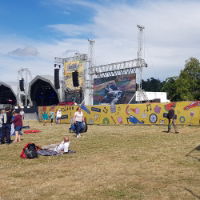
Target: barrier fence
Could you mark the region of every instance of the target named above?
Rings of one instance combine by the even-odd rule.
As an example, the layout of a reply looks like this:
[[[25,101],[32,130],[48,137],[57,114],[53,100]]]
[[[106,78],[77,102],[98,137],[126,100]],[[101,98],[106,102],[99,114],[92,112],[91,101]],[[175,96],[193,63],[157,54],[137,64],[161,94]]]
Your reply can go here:
[[[182,125],[200,125],[200,101],[194,101],[192,102],[186,101],[184,102],[157,103],[132,104],[103,105],[89,106],[82,105],[81,107],[84,113],[84,117],[85,117],[88,124],[111,125],[141,124],[145,124],[149,125],[152,124],[163,125],[168,123],[166,116],[171,107],[175,106],[175,112],[177,116],[176,123]],[[61,123],[72,123],[74,113],[78,106],[44,106],[38,108],[39,118],[41,121],[48,118],[48,121],[50,121],[50,114],[54,113],[55,117],[58,109],[61,109],[62,113],[62,118]]]

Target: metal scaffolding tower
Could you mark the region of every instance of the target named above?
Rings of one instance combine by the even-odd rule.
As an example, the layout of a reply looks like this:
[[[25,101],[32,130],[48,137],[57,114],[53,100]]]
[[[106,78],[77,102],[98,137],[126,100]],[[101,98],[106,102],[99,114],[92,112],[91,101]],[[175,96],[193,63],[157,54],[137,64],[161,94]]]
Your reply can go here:
[[[22,106],[26,106],[27,108],[29,102],[30,106],[32,103],[30,97],[28,93],[29,82],[32,80],[32,76],[31,71],[27,68],[20,68],[22,69],[18,70],[18,89],[17,89],[18,91],[17,96],[19,105]],[[20,90],[23,88],[20,88],[20,81],[22,81],[22,85],[24,85],[21,87],[24,87],[24,90]],[[22,97],[26,98],[25,99],[25,100],[23,103]]]
[[[93,75],[95,75],[91,72],[94,70],[94,59],[93,61],[94,53],[94,45],[95,41],[93,40],[88,40],[89,44],[89,54],[88,65],[86,65],[85,72],[85,79],[84,96],[84,103],[87,105],[93,105],[93,79],[94,81]]]
[[[138,64],[137,64],[139,67],[139,74],[138,89],[139,91],[142,90],[142,75],[143,67],[142,63],[143,45],[143,34],[144,26],[138,25],[137,26],[139,30],[138,37],[138,45],[137,60]]]
[[[136,70],[139,70],[137,78],[138,85],[137,96],[141,97],[141,102],[145,99],[147,99],[144,92],[142,90],[142,75],[143,67],[147,67],[147,64],[146,64],[142,54],[143,54],[143,34],[144,26],[138,25],[137,26],[139,30],[138,35],[138,47],[137,58],[132,60],[125,61],[113,63],[105,65],[101,65],[97,66],[94,65],[94,47],[95,41],[93,40],[88,40],[89,44],[89,59],[86,54],[75,53],[75,56],[66,58],[55,58],[55,63],[58,64],[62,64],[63,72],[64,75],[64,68],[63,66],[65,62],[77,60],[81,60],[87,62],[85,66],[84,73],[84,84],[83,86],[84,98],[83,102],[87,105],[93,105],[93,93],[94,79],[97,78],[106,78],[112,76],[131,74],[136,73]],[[129,102],[130,104],[135,97],[136,97],[136,92]],[[65,87],[64,91],[66,91],[70,88]],[[64,76],[62,79],[64,83]]]
[[[136,99],[136,96],[137,94],[138,102],[147,101],[148,101],[147,95],[145,93],[142,89],[142,77],[143,67],[147,67],[147,65],[144,61],[143,54],[143,37],[144,39],[143,32],[145,27],[141,25],[137,25],[138,30],[139,28],[138,37],[138,45],[137,60],[136,58],[137,62],[137,65],[139,70],[138,79],[138,86],[137,93],[135,93],[133,97],[130,99],[129,103],[130,103],[134,100],[132,99]]]

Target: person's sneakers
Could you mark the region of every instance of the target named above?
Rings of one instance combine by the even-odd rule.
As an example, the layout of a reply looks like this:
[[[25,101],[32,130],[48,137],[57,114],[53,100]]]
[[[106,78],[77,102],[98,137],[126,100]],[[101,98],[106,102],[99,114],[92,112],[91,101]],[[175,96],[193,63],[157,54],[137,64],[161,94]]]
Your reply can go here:
[[[64,152],[63,154],[76,153],[76,151],[70,150],[67,151],[69,152]]]
[[[77,138],[81,137],[81,135],[79,134],[77,134]]]
[[[10,141],[6,141],[6,144],[11,144],[12,142],[12,140],[8,140]]]

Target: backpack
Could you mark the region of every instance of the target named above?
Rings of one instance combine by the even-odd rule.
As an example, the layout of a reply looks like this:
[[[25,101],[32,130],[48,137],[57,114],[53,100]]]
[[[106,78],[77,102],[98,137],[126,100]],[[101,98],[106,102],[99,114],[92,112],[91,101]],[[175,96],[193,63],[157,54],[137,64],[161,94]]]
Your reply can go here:
[[[38,156],[37,152],[37,148],[35,144],[33,143],[29,143],[25,145],[20,155],[21,158],[25,158],[30,159],[37,158]]]

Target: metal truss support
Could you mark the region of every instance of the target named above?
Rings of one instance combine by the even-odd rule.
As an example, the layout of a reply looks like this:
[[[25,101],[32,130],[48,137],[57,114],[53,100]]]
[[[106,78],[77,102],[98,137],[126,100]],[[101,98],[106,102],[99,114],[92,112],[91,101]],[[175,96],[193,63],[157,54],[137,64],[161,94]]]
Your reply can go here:
[[[89,44],[89,54],[88,65],[86,65],[85,69],[85,73],[83,74],[85,74],[84,78],[85,76],[84,93],[84,101],[85,105],[93,105],[93,83],[94,77],[93,79],[94,74],[92,72],[94,68],[93,59],[94,49],[94,45],[95,41],[93,40],[88,40]]]
[[[27,68],[20,68],[22,69],[18,70],[18,94],[17,92],[18,104],[21,106],[28,106],[28,102],[29,100],[29,104],[32,105],[31,99],[28,93],[29,82],[32,80],[32,75],[29,69]],[[19,83],[21,79],[22,80],[24,81],[24,91],[22,91],[21,92]],[[25,98],[25,100],[24,105],[21,99],[21,96],[24,96]]]
[[[105,65],[94,66],[91,72],[94,76],[96,78],[108,77],[113,76],[119,75],[132,74],[136,72],[136,69],[139,69],[142,65],[142,67],[146,67],[147,66],[144,60],[145,59],[141,59],[140,61],[140,65],[138,65],[138,59],[134,59],[134,60],[125,61],[114,63],[109,64]]]

